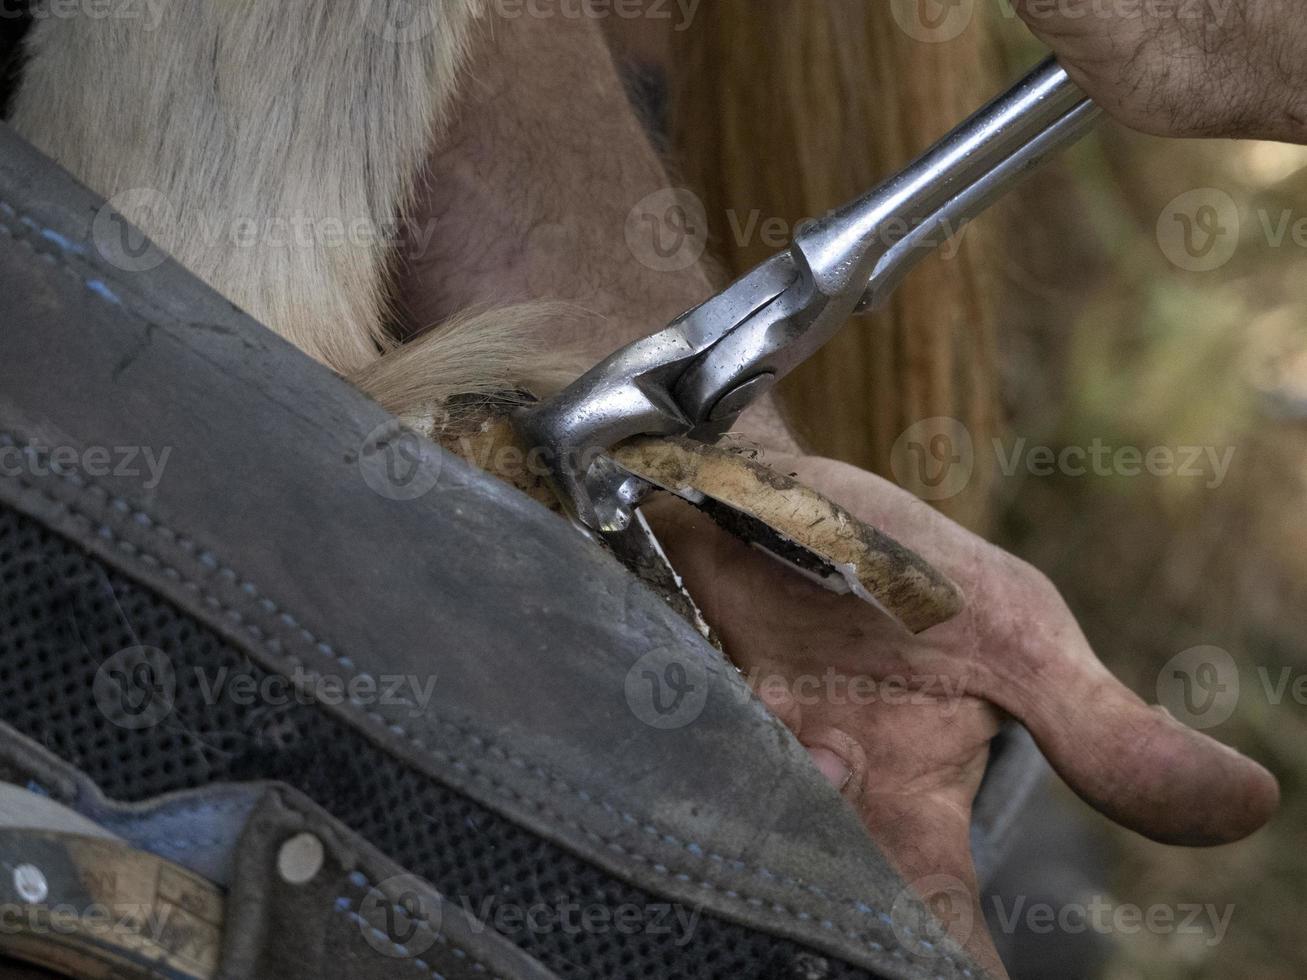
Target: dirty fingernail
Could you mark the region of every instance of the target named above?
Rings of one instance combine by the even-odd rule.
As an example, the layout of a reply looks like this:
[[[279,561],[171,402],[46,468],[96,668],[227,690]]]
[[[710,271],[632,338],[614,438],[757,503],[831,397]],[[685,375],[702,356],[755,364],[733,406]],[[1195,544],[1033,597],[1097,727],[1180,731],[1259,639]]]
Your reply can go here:
[[[847,787],[852,777],[853,771],[849,763],[836,753],[825,747],[815,747],[808,750],[816,766],[831,785],[841,792]]]

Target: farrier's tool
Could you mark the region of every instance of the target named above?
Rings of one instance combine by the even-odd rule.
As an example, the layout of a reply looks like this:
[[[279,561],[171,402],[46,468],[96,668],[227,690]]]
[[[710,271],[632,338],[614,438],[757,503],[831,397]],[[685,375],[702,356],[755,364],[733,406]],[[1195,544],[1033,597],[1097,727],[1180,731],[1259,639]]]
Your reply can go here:
[[[880,606],[914,632],[948,619],[962,604],[953,584],[913,553],[838,509],[814,547],[792,521],[764,515],[769,505],[749,506],[759,495],[734,493],[742,482],[719,462],[704,459],[742,412],[830,339],[851,315],[881,308],[908,270],[1053,154],[1084,136],[1101,112],[1051,57],[1008,91],[959,126],[909,166],[861,198],[800,231],[791,245],[661,331],[617,351],[557,396],[516,413],[518,438],[544,455],[554,492],[574,519],[623,556],[649,552],[651,533],[636,508],[653,490],[668,490],[719,515],[723,506],[733,513],[722,525],[739,531],[740,516],[763,536],[746,533],[753,543],[838,591],[850,591]],[[642,436],[687,437],[679,448],[638,440]],[[857,541],[856,559],[849,558],[848,541]],[[780,510],[808,511],[786,503]]]
[[[793,244],[663,330],[617,351],[557,396],[519,413],[518,426],[529,443],[547,452],[556,490],[577,521],[595,531],[620,530],[629,524],[640,488],[601,454],[627,439],[642,435],[687,435],[704,442],[715,442],[747,407],[828,341],[851,315],[881,308],[909,269],[987,208],[1030,171],[1087,133],[1101,113],[1052,57],[875,190],[797,233]]]

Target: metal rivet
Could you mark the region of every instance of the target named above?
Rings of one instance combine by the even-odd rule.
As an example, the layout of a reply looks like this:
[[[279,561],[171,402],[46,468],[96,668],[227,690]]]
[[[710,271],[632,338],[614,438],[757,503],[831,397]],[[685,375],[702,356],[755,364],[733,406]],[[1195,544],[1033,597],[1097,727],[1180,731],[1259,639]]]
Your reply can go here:
[[[284,842],[279,852],[277,860],[278,871],[282,879],[291,885],[300,885],[308,883],[317,875],[323,866],[325,854],[323,845],[319,838],[310,833],[301,833]]]
[[[709,415],[709,421],[722,421],[731,419],[748,407],[773,387],[777,380],[776,374],[768,372],[754,376],[723,396],[714,406]]]
[[[48,896],[49,890],[47,879],[40,869],[30,864],[23,864],[15,868],[13,874],[13,885],[19,897],[24,901],[30,904],[42,903]]]

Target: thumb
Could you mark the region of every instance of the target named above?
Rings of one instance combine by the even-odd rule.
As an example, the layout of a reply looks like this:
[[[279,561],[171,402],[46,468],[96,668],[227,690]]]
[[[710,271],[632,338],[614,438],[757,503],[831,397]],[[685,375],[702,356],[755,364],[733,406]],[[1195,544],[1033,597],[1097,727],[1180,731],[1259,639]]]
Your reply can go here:
[[[1028,650],[1014,659],[1038,665],[1038,689],[1009,681],[999,684],[993,699],[1023,722],[1058,773],[1081,798],[1118,823],[1163,843],[1200,846],[1228,843],[1245,837],[1265,824],[1278,806],[1279,792],[1275,778],[1259,764],[1198,731],[1181,724],[1163,707],[1150,707],[1112,676],[1091,652],[1081,636],[1080,643],[1058,652]]]

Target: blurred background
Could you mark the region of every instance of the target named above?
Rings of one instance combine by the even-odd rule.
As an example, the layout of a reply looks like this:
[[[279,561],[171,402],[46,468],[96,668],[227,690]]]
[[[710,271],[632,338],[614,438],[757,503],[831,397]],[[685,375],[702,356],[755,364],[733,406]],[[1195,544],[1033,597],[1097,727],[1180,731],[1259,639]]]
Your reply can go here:
[[[991,537],[1047,572],[1059,585],[1100,656],[1124,682],[1148,701],[1174,705],[1167,665],[1193,648],[1215,648],[1190,661],[1196,697],[1224,684],[1223,704],[1190,721],[1267,765],[1280,780],[1284,804],[1271,826],[1238,845],[1206,851],[1162,847],[1121,829],[1071,799],[1045,802],[1028,823],[1079,823],[1083,831],[1037,835],[1024,851],[1046,876],[1026,890],[1070,897],[1078,891],[1145,908],[1197,902],[1232,912],[1225,936],[1121,931],[1060,943],[1057,935],[1005,937],[1014,975],[1111,978],[1295,978],[1307,976],[1302,924],[1307,905],[1306,703],[1292,685],[1307,674],[1307,244],[1307,149],[1267,143],[1163,141],[1108,126],[1001,211],[1005,242],[997,332],[1006,456],[1022,438],[1034,446],[1195,447],[1232,460],[1224,479],[1210,457],[1195,473],[1032,476],[1028,469],[994,475]],[[1018,24],[1004,23],[997,32],[1012,67],[1037,57]]]
[[[1271,826],[1236,846],[1197,852],[1154,844],[1100,819],[1053,780],[1026,817],[1013,858],[985,903],[992,931],[1015,977],[1286,980],[1307,976],[1302,924],[1307,907],[1307,520],[1307,149],[1266,143],[1163,141],[1108,124],[914,272],[888,312],[856,323],[791,381],[784,395],[793,422],[813,448],[889,475],[1046,571],[1059,585],[1104,662],[1136,692],[1265,763],[1280,779],[1284,804]],[[787,242],[795,225],[872,187],[1046,55],[1003,3],[923,0],[709,0],[684,29],[632,36],[633,64],[668,66],[643,80],[685,184],[702,199],[723,273],[742,271]],[[1175,917],[1171,927],[1031,928],[1030,906],[1075,907],[1096,903]],[[903,449],[942,433],[948,439],[937,463],[966,468],[961,479],[927,480]]]

